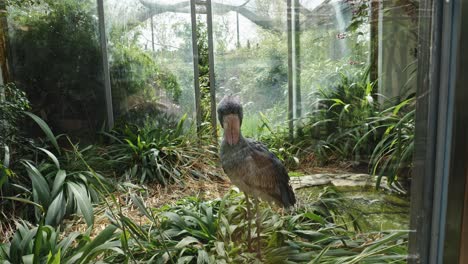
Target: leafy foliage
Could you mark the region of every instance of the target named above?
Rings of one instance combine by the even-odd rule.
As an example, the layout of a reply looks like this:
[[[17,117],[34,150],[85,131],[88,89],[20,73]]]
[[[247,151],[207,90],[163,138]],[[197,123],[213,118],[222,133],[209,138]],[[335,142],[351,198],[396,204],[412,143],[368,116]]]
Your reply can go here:
[[[30,161],[23,161],[32,183],[32,191],[33,201],[37,204],[41,205],[45,213],[45,223],[48,225],[57,226],[62,222],[63,218],[78,212],[82,214],[88,225],[92,225],[94,220],[92,202],[98,202],[99,196],[94,187],[98,185],[93,176],[88,171],[78,172],[68,172],[61,168],[57,157],[45,149],[40,149],[49,156],[51,162],[44,161],[36,167]],[[36,209],[36,218],[39,220],[43,217],[40,211]],[[99,175],[102,181],[106,181],[103,177]]]
[[[31,113],[27,113],[41,128],[46,134],[56,149],[58,156],[46,149],[38,147],[37,150],[47,158],[36,164],[32,161],[24,160],[22,162],[31,181],[32,187],[32,200],[37,206],[35,215],[38,222],[45,216],[45,224],[55,226],[61,225],[63,218],[75,213],[81,213],[84,217],[88,225],[92,225],[94,216],[93,211],[92,202],[97,202],[100,196],[94,187],[99,186],[98,182],[107,182],[101,175],[95,174],[94,175],[87,171],[68,171],[66,166],[72,163],[72,160],[68,154],[58,146],[57,139],[48,126],[43,120]],[[99,176],[99,179],[94,178]]]
[[[23,86],[37,111],[42,111],[44,116],[55,122],[62,118],[81,118],[86,117],[89,125],[95,127],[101,112],[99,105],[103,101],[101,55],[98,37],[97,22],[95,18],[94,7],[95,3],[91,1],[75,1],[71,0],[57,1],[42,0],[29,3],[9,6],[9,17],[14,29],[10,37],[11,45],[14,55],[13,59],[16,81]]]
[[[140,127],[128,125],[112,133],[107,135],[115,141],[109,151],[111,160],[117,161],[116,172],[129,180],[136,180],[141,183],[154,181],[163,185],[179,181],[181,178],[184,168],[190,163],[191,159],[189,152],[184,151],[184,144],[188,142],[183,128],[186,116],[184,116],[175,127],[166,126],[164,123],[147,123],[145,127]]]
[[[338,160],[353,161],[358,164],[362,163],[369,165],[371,173],[379,176],[378,186],[382,177],[386,176],[390,184],[400,176],[408,176],[411,168],[414,142],[414,99],[413,95],[402,101],[397,98],[380,100],[379,95],[373,93],[373,84],[366,80],[367,72],[363,72],[358,79],[343,75],[337,86],[326,89],[321,89],[317,95],[317,99],[312,105],[313,109],[303,128],[306,134],[303,140],[297,144],[306,148],[311,138],[315,143],[314,155],[322,161]]]
[[[415,118],[415,98],[411,97],[403,101],[382,111],[376,117],[368,118],[374,130],[379,130],[384,131],[374,149],[370,158],[370,162],[372,174],[379,176],[379,183],[382,176],[386,176],[390,182],[400,179],[407,180],[410,175],[413,160],[414,144]],[[357,148],[363,142],[367,142],[367,137],[376,132],[370,131],[367,134],[363,135],[356,145]]]
[[[0,86],[0,190],[3,191],[2,187],[7,181],[15,175],[12,169],[13,161],[11,158],[20,153],[26,148],[28,139],[25,137],[25,133],[19,128],[24,118],[23,111],[29,110],[30,105],[25,93],[16,87],[13,83]]]
[[[378,102],[374,101],[373,87],[372,83],[367,82],[367,72],[366,72],[357,77],[351,77],[342,73],[340,82],[335,86],[327,89],[320,89],[313,104],[308,119],[303,131],[317,141],[317,146],[315,152],[321,159],[329,159],[329,157],[334,155],[337,159],[352,160],[354,157],[359,159],[360,155],[365,159],[367,154],[371,151],[372,142],[365,142],[369,144],[362,144],[359,149],[353,149],[361,136],[369,131],[368,125],[366,127],[367,118],[371,117],[378,109]]]
[[[0,88],[0,146],[6,146],[14,144],[18,144],[21,142],[21,138],[18,139],[18,135],[20,134],[20,122],[24,117],[21,113],[30,109],[30,105],[29,101],[26,96],[25,92],[19,89],[12,83],[9,84],[3,85]]]
[[[40,225],[35,227],[31,227],[24,221],[18,224],[18,228],[9,244],[0,245],[0,262],[5,264],[12,263],[45,263],[49,264],[60,263],[88,263],[103,260],[111,261],[114,256],[109,259],[109,254],[111,251],[115,255],[123,254],[118,237],[115,226],[110,225],[94,238],[90,236],[91,229],[84,233],[73,232],[65,236],[57,229],[48,225]]]
[[[209,202],[203,202],[193,198],[183,200],[175,206],[154,210],[145,207],[144,202],[136,195],[132,195],[132,201],[148,219],[150,223],[146,225],[138,225],[123,215],[120,220],[126,224],[132,238],[139,242],[132,244],[131,251],[135,258],[144,261],[153,261],[193,263],[249,263],[255,261],[255,253],[247,251],[247,223],[245,201],[241,195],[231,192],[222,199]],[[291,215],[287,214],[282,216],[270,208],[261,208],[260,216],[261,226],[261,245],[266,263],[283,263],[287,262],[306,263],[315,259],[316,263],[351,263],[361,260],[367,263],[384,263],[391,262],[404,263],[405,257],[406,233],[402,232],[385,235],[372,239],[375,240],[366,246],[366,239],[371,239],[371,236],[351,237],[346,229],[341,226],[334,224],[333,215],[329,210],[330,202],[339,203],[339,201],[328,198],[301,209]]]
[[[111,84],[113,91],[113,96],[117,104],[124,100],[129,96],[136,94],[143,97],[153,98],[156,97],[156,91],[163,91],[167,93],[167,97],[171,99],[173,102],[178,103],[181,95],[181,89],[174,75],[162,69],[158,66],[150,53],[144,51],[133,43],[125,45],[117,42],[112,49],[112,60],[110,64]],[[119,104],[115,109],[120,110]]]

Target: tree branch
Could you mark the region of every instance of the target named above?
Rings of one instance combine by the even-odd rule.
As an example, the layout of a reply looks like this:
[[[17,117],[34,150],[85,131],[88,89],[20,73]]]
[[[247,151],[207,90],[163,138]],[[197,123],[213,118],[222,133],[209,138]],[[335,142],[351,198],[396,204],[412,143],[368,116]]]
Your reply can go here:
[[[276,32],[280,32],[284,30],[273,23],[270,17],[260,15],[250,10],[246,6],[251,0],[247,0],[241,5],[237,6],[213,2],[212,3],[212,10],[215,10],[216,14],[224,14],[232,11],[237,12],[255,24],[264,29]],[[163,4],[148,0],[139,0],[141,4],[148,9],[146,12],[142,12],[137,15],[135,23],[143,22],[155,15],[168,12],[179,13],[190,13],[190,1],[186,1],[173,4]],[[299,3],[299,12],[304,15],[306,20],[310,22],[311,21],[317,22],[317,24],[323,24],[325,21],[320,20],[329,20],[331,16],[321,13],[325,10],[331,8],[328,7],[330,0],[323,0],[325,1],[311,11]],[[206,4],[206,0],[196,0],[196,5],[204,7]],[[202,14],[206,14],[206,8],[202,8],[196,12]]]

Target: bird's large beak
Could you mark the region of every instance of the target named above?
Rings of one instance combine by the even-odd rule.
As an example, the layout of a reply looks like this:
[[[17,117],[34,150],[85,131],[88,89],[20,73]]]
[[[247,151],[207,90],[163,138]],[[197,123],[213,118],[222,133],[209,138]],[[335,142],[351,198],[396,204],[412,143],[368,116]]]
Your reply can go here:
[[[239,116],[236,114],[230,114],[223,117],[224,138],[230,146],[238,143],[239,142],[240,134],[240,123]]]

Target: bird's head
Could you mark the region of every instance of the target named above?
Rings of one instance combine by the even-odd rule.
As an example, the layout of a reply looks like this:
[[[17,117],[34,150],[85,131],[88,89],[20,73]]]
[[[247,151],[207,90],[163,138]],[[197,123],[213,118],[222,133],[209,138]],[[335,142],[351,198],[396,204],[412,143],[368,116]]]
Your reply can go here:
[[[243,110],[239,98],[230,95],[224,97],[219,104],[217,110],[219,122],[224,130],[224,140],[230,145],[234,145],[238,143],[241,135],[240,128],[242,123],[243,115]]]

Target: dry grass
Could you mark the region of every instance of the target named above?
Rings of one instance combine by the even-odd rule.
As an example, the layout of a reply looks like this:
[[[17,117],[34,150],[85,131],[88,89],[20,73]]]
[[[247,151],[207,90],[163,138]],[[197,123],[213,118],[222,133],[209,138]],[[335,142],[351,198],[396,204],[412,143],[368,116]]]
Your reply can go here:
[[[344,173],[354,172],[359,173],[368,173],[368,167],[365,165],[356,166],[351,162],[340,161],[330,158],[330,161],[325,164],[320,164],[313,153],[301,158],[301,162],[297,171],[301,172],[306,175],[315,174],[320,174],[331,173],[335,174]]]
[[[130,199],[130,194],[136,191],[142,193],[143,199],[147,208],[159,208],[166,205],[171,206],[176,204],[176,202],[183,198],[192,196],[204,200],[210,200],[223,197],[226,192],[232,187],[231,183],[227,180],[209,180],[203,179],[199,180],[187,177],[182,184],[175,184],[164,187],[158,184],[151,184],[143,186],[135,186],[134,188],[125,190],[124,188],[113,193],[119,204],[122,214],[129,218],[134,222],[139,224],[143,224],[147,223],[148,219],[140,213],[140,212]],[[105,202],[94,208],[95,216],[95,220],[93,229],[91,234],[92,238],[98,234],[110,223],[105,213],[108,208]],[[84,232],[89,228],[81,217],[76,216],[64,222],[65,230],[65,234],[77,231]],[[116,213],[119,209],[108,196],[107,203],[111,208]]]

